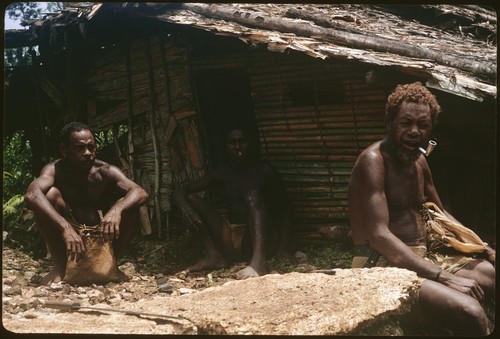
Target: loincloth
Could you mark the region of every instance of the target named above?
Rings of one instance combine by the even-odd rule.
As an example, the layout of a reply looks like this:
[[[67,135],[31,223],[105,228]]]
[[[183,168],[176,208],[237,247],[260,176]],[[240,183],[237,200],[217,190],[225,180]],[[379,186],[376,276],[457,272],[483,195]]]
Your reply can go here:
[[[243,255],[243,245],[242,247],[244,237],[247,232],[247,224],[235,224],[230,222],[227,218],[223,218],[223,232],[225,235],[224,240],[227,251],[229,251],[233,257],[237,258],[241,258]]]
[[[70,208],[69,219],[68,221],[73,228],[80,236],[87,237],[98,237],[99,235],[99,224],[93,225],[91,226],[77,222],[72,213]],[[100,220],[102,220],[103,216],[103,214],[101,210],[97,210]]]
[[[463,268],[473,260],[473,257],[464,255],[460,253],[455,254],[453,253],[448,253],[428,252],[426,245],[419,245],[417,246],[408,246],[414,253],[427,260],[444,270],[451,273],[454,273]],[[370,258],[370,257],[374,250],[367,245],[362,245],[358,246],[355,246],[353,259],[352,260],[352,268],[363,268]],[[386,267],[390,266],[389,262],[382,256],[378,256],[374,261],[374,266],[379,267]]]

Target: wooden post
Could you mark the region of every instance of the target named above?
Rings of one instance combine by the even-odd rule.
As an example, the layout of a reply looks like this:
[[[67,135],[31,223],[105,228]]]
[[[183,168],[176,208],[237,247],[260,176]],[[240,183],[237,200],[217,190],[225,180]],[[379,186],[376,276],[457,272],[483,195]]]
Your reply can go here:
[[[149,109],[148,115],[149,117],[150,127],[152,135],[152,140],[154,156],[155,170],[155,178],[153,195],[155,208],[155,214],[158,225],[157,233],[159,238],[162,238],[162,220],[160,198],[161,172],[161,165],[160,152],[156,127],[156,96],[154,88],[154,78],[152,60],[149,38],[146,38],[144,45],[146,60],[148,65]]]

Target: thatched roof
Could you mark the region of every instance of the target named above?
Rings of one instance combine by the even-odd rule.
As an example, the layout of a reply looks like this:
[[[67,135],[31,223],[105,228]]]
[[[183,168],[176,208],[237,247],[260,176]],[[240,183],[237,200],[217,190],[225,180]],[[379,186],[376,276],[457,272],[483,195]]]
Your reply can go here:
[[[393,5],[341,4],[201,4],[131,3],[102,3],[73,8],[31,24],[33,28],[32,44],[36,40],[37,32],[48,25],[89,24],[98,17],[109,15],[141,17],[198,28],[220,35],[235,37],[251,45],[266,45],[270,51],[284,53],[292,49],[320,59],[333,58],[358,61],[363,63],[386,67],[406,73],[417,75],[427,79],[427,86],[476,100],[496,96],[496,49],[496,13],[492,8],[462,5]]]

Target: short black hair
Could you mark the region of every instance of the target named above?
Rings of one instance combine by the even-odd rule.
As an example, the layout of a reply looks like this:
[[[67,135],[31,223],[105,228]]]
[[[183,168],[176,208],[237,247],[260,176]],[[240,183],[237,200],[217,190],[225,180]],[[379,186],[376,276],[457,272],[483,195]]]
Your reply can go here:
[[[72,132],[76,132],[84,130],[90,130],[90,128],[85,124],[84,123],[75,121],[76,122],[71,122],[65,125],[61,130],[59,136],[59,141],[64,144],[67,145],[69,144],[69,137]]]

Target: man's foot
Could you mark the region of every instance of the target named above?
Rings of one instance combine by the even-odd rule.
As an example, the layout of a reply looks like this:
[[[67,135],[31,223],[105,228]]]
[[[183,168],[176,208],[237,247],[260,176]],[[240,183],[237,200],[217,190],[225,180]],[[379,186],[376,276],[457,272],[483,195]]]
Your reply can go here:
[[[114,282],[126,282],[130,281],[130,277],[126,274],[120,270],[118,268],[116,274],[111,281]]]
[[[222,256],[218,255],[214,255],[214,256],[207,257],[202,259],[196,263],[188,267],[185,271],[186,273],[199,271],[211,269],[218,269],[223,268],[227,266],[227,262]]]
[[[254,277],[257,277],[265,274],[266,273],[260,274],[250,266],[246,266],[245,268],[237,272],[235,275],[238,280],[241,280]]]
[[[31,282],[41,285],[50,285],[53,283],[57,283],[62,281],[64,277],[64,271],[62,272],[54,268],[46,275],[42,277],[38,275],[32,277]]]

